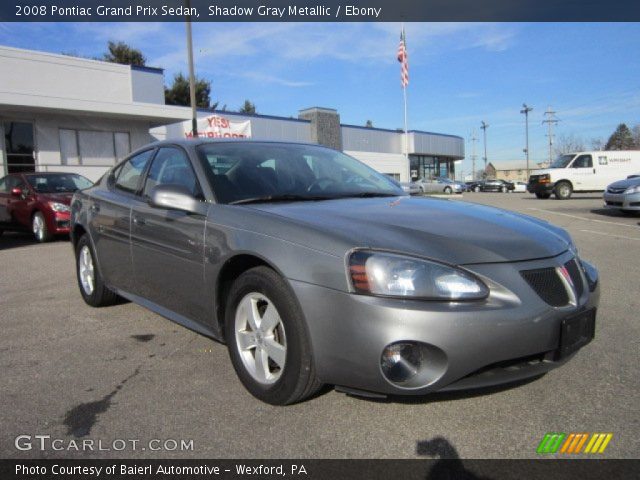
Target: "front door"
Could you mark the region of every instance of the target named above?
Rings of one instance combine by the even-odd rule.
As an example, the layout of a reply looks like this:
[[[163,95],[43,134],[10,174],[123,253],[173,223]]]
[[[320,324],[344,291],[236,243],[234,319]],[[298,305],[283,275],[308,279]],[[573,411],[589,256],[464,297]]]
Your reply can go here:
[[[579,155],[573,162],[571,166],[572,170],[572,177],[574,186],[574,190],[578,191],[585,190],[597,190],[596,179],[596,171],[593,164],[592,155],[586,154],[584,155]]]
[[[206,214],[208,209],[191,163],[185,151],[178,147],[163,147],[158,150],[145,180],[142,197],[132,206],[132,256],[137,294],[154,303],[190,319],[204,323],[208,323],[210,312],[207,301],[214,292],[205,292],[204,281],[204,237]],[[168,184],[186,187],[197,198],[202,198],[202,215],[149,206],[148,201],[155,186]]]

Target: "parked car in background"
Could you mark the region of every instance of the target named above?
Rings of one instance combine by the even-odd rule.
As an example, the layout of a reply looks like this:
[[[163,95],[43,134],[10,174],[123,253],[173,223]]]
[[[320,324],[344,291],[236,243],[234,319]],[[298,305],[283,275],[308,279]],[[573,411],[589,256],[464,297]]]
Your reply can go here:
[[[70,204],[73,193],[93,185],[91,181],[81,175],[70,173],[17,173],[8,175],[0,179],[0,235],[5,231],[31,231],[39,242],[45,242],[51,240],[56,234],[68,234],[70,227]]]
[[[526,193],[527,191],[527,183],[523,182],[515,182],[514,185],[514,190],[512,191],[519,193]]]
[[[481,191],[486,192],[498,192],[507,193],[512,191],[515,189],[515,185],[511,182],[509,182],[504,180],[496,179],[485,180],[481,186]]]
[[[606,208],[616,209],[625,213],[633,213],[640,212],[640,175],[631,175],[626,179],[615,182],[609,185],[603,195]]]
[[[476,181],[472,181],[466,182],[466,190],[468,191],[477,192],[481,192],[484,181],[482,180],[474,180]]]
[[[403,191],[409,194],[410,195],[419,195],[422,193],[421,192],[418,186],[413,182],[399,182],[399,184]]]
[[[429,194],[438,193],[450,194],[457,193],[462,193],[466,190],[466,186],[459,182],[443,177],[437,177],[430,179],[419,179],[412,182],[414,186],[418,188],[421,193],[431,193]]]
[[[588,151],[565,154],[560,156],[546,169],[540,170],[530,176],[527,189],[539,199],[548,199],[553,193],[556,198],[561,200],[570,198],[573,192],[592,192],[605,190],[608,185],[617,180],[640,172],[640,151]]]
[[[439,390],[483,387],[536,377],[566,363],[593,338],[599,297],[598,272],[579,256],[568,232],[538,219],[490,207],[406,195],[393,181],[346,154],[317,145],[270,142],[197,139],[159,142],[140,149],[109,171],[94,187],[75,194],[72,204],[72,237],[79,290],[86,304],[96,307],[111,304],[120,295],[193,330],[225,342],[238,377],[250,393],[269,404],[290,404],[308,398],[327,383],[354,394],[421,395]],[[362,179],[347,184],[343,170]],[[220,160],[231,166],[222,173],[216,167]]]

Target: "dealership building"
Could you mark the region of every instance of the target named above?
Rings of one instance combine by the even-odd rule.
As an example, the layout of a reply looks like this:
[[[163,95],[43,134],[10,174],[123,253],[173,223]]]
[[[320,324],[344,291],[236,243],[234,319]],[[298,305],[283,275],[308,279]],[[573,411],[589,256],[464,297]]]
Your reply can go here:
[[[189,132],[190,107],[164,105],[164,77],[162,69],[122,65],[87,59],[0,46],[0,175],[18,171],[62,171],[77,172],[95,181],[108,168],[134,150],[156,139],[184,138]],[[253,139],[317,143],[341,150],[380,171],[405,182],[409,177],[456,176],[456,168],[464,158],[464,140],[458,136],[411,130],[405,137],[403,131],[341,124],[338,110],[313,106],[299,111],[296,119],[266,115],[247,115],[231,112],[199,110],[199,123],[212,128],[199,130],[199,134],[210,137],[245,136]],[[405,140],[407,145],[409,164],[405,153]],[[234,128],[243,133],[235,135]]]

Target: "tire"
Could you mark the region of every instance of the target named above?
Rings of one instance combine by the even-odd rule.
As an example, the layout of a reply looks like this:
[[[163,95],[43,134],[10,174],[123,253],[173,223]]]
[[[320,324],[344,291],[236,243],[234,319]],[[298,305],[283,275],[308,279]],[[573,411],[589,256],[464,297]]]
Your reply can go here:
[[[419,190],[420,195],[424,195],[425,191],[424,193],[424,188],[422,187],[420,187]]]
[[[46,220],[42,212],[36,211],[32,217],[32,231],[37,241],[41,243],[45,243],[52,240],[53,236],[49,231],[46,222]]]
[[[448,195],[452,194],[453,192],[451,188],[449,187],[445,187],[444,189],[444,193]]]
[[[481,190],[480,186],[475,186],[473,189],[474,192],[479,193]]]
[[[549,193],[535,193],[535,196],[539,199],[546,199],[550,198],[551,194]]]
[[[225,335],[230,357],[235,370],[244,387],[256,398],[272,405],[286,405],[302,401],[314,394],[323,386],[316,376],[311,351],[311,347],[301,309],[289,287],[279,275],[268,267],[261,266],[249,270],[238,277],[231,288],[225,313]],[[266,331],[259,327],[269,315],[270,320]],[[257,358],[263,359],[258,363]]]
[[[501,192],[503,193],[507,193],[508,189],[507,191],[507,187],[503,186],[501,188]]]
[[[570,198],[572,194],[572,186],[569,182],[565,181],[561,181],[556,184],[554,190],[555,197],[560,200],[566,200]]]
[[[90,242],[88,235],[84,234],[78,241],[75,254],[76,258],[76,270],[78,285],[81,294],[85,303],[93,307],[100,307],[112,305],[118,302],[119,298],[117,294],[105,286],[95,260],[95,254]]]
[[[4,232],[5,231],[0,229],[0,236],[2,236]]]

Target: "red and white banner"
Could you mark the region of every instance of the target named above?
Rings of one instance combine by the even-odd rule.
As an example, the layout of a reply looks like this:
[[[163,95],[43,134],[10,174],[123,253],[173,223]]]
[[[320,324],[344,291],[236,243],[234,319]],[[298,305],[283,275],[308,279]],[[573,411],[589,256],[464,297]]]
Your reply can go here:
[[[251,138],[251,121],[247,120],[237,121],[217,114],[202,118],[197,119],[198,138]],[[192,123],[190,119],[189,121],[182,122],[185,138],[192,138]]]

